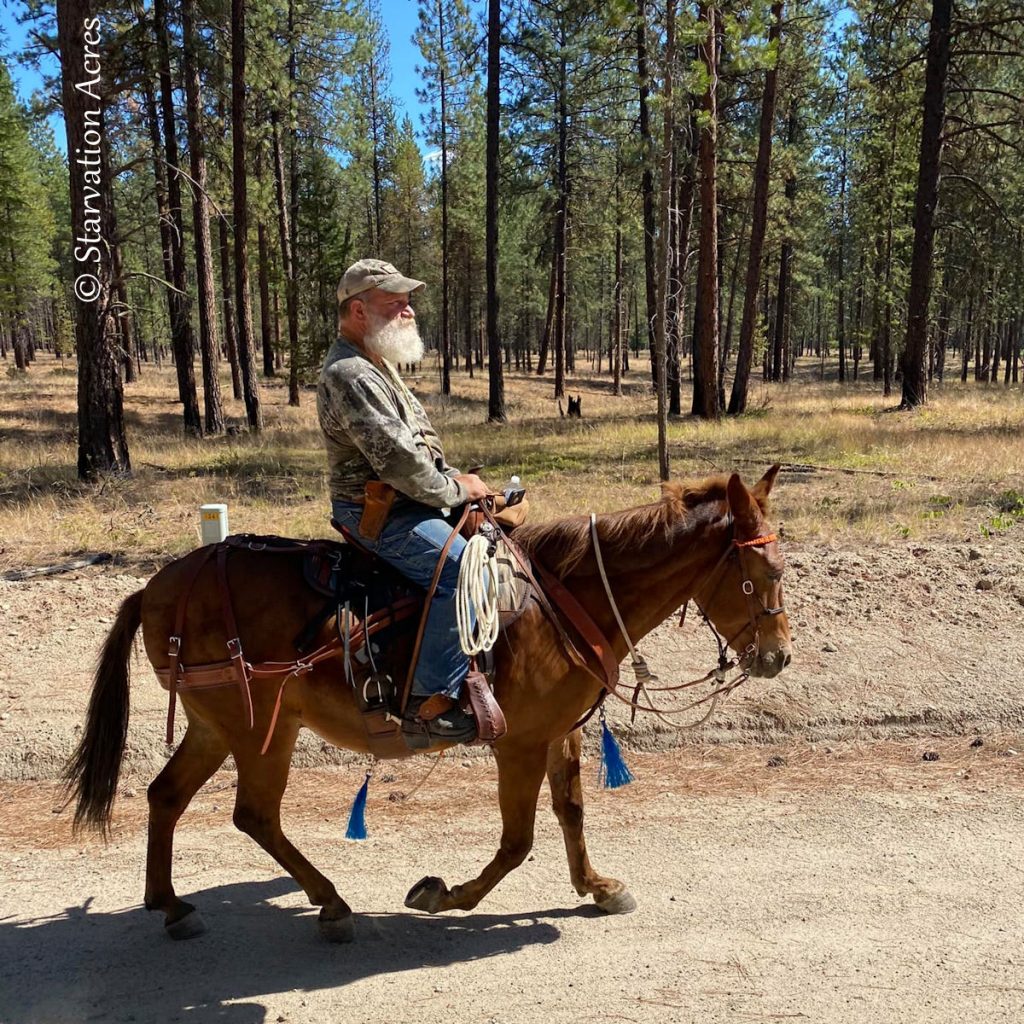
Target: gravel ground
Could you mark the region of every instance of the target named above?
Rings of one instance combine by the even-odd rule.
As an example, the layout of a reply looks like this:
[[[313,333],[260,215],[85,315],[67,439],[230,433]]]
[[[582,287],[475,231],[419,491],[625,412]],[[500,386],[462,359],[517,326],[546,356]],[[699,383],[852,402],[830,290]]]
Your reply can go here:
[[[404,890],[424,873],[439,872],[451,883],[475,874],[495,849],[498,827],[491,762],[446,760],[410,806],[387,802],[387,784],[372,787],[367,842],[341,840],[346,806],[360,779],[355,765],[296,772],[286,803],[286,825],[302,849],[336,881],[356,912],[356,942],[332,947],[318,938],[314,909],[260,849],[230,827],[230,773],[220,773],[198,798],[180,830],[176,853],[178,888],[202,909],[210,931],[187,943],[172,943],[139,905],[144,855],[144,799],[122,799],[111,844],[70,839],[65,820],[51,814],[52,785],[6,783],[0,912],[0,1021],[21,1024],[93,1021],[158,1022],[453,1022],[669,1021],[1018,1022],[1024,1013],[1024,927],[1019,911],[1024,848],[1023,761],[995,742],[975,751],[962,739],[931,742],[939,761],[923,761],[920,741],[812,749],[804,743],[768,748],[786,764],[768,769],[766,748],[631,755],[638,781],[626,790],[597,791],[586,765],[590,849],[597,868],[629,882],[640,908],[629,916],[607,918],[570,889],[560,835],[550,813],[541,813],[534,855],[473,912],[431,918],[402,908]],[[425,766],[403,767],[400,786]]]
[[[369,807],[371,839],[358,845],[339,838],[362,769],[311,736],[301,745],[285,805],[286,827],[303,850],[332,877],[357,913],[357,942],[340,948],[322,943],[303,895],[255,845],[230,827],[233,774],[223,770],[201,791],[177,833],[176,878],[180,893],[193,893],[211,929],[192,943],[171,943],[142,908],[146,784],[163,762],[164,697],[144,662],[137,665],[126,771],[110,844],[70,836],[66,815],[54,814],[57,774],[80,729],[89,692],[92,660],[121,600],[145,581],[120,569],[106,567],[0,587],[0,1022],[126,1021],[345,1022],[700,1021],[1020,1021],[1024,1015],[1020,893],[1024,868],[1024,731],[1021,551],[1002,546],[907,546],[870,553],[789,544],[787,589],[797,661],[776,681],[751,681],[726,704],[711,728],[684,736],[618,721],[639,781],[625,791],[598,792],[593,761],[585,767],[591,854],[599,869],[627,881],[641,905],[633,915],[607,919],[570,889],[560,833],[543,807],[534,855],[472,913],[430,918],[403,908],[403,893],[423,874],[440,873],[450,884],[474,876],[495,850],[498,834],[493,762],[486,756],[450,755],[411,803],[388,802],[389,789],[410,790],[430,765],[422,757],[395,767],[393,782],[374,781]],[[692,622],[681,632],[669,622],[642,644],[651,665],[667,681],[703,673],[713,647]]]

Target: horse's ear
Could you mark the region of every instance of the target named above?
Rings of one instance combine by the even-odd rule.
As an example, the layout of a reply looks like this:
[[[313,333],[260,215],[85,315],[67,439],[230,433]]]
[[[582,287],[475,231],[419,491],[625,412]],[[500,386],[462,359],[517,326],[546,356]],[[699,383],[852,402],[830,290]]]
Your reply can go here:
[[[745,534],[756,535],[759,529],[761,515],[759,507],[753,495],[747,488],[738,474],[733,473],[728,481],[727,490],[728,505],[738,529],[738,534]]]
[[[781,464],[775,463],[751,489],[751,493],[763,509],[766,501],[772,489],[778,474],[781,468]]]

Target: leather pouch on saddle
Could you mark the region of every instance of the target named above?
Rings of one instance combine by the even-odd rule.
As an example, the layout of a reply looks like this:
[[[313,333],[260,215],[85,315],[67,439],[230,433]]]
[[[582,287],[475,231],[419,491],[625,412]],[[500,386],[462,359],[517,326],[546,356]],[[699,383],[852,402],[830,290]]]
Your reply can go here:
[[[490,498],[493,502],[492,513],[496,521],[506,533],[523,524],[526,519],[529,509],[528,499],[524,497],[515,505],[507,506],[503,495],[499,494]],[[480,525],[485,521],[485,514],[478,508],[474,507],[470,512],[462,529],[462,535],[468,539],[472,538],[479,530]]]
[[[366,482],[364,490],[364,507],[359,526],[359,533],[368,540],[376,541],[380,536],[396,496],[396,491],[391,485],[379,480],[374,480]]]

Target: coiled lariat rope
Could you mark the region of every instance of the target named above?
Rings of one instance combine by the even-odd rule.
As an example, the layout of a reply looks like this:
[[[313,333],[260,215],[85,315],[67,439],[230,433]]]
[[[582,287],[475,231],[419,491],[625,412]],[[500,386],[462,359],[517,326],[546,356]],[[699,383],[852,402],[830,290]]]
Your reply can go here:
[[[461,557],[456,598],[457,623],[463,652],[471,656],[490,650],[496,642],[499,631],[499,593],[495,538],[484,533],[478,533],[469,540]]]

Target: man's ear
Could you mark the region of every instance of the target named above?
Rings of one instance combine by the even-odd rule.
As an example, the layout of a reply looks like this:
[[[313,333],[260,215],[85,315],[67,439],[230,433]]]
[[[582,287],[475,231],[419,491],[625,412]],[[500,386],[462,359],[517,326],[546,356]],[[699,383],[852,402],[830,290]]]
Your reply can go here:
[[[754,497],[746,487],[738,474],[734,473],[730,477],[727,487],[727,500],[730,511],[736,524],[736,534],[738,538],[746,538],[758,536],[761,519],[760,509]]]
[[[781,468],[780,464],[777,463],[770,467],[761,479],[751,489],[751,494],[763,509]]]

